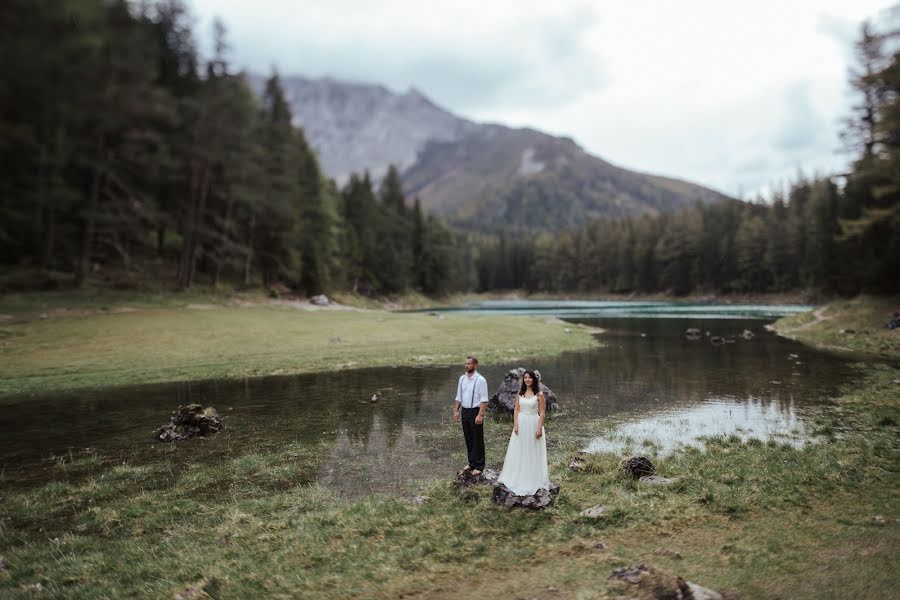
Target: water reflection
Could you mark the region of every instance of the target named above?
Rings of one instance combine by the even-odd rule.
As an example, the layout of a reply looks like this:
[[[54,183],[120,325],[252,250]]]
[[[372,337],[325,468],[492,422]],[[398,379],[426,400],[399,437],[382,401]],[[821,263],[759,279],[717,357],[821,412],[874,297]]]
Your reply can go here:
[[[807,425],[800,417],[792,399],[785,404],[777,399],[766,400],[750,397],[742,401],[732,400],[712,400],[687,408],[673,410],[667,409],[648,417],[623,423],[612,434],[593,438],[585,449],[588,453],[609,452],[620,454],[655,454],[664,455],[688,446],[704,448],[703,438],[719,436],[734,436],[746,442],[751,439],[766,441],[773,440],[801,448],[809,439]]]
[[[461,367],[365,369],[228,382],[218,381],[149,386],[0,400],[0,467],[6,484],[30,485],[54,475],[50,457],[89,447],[106,456],[122,457],[134,463],[163,461],[175,471],[191,464],[225,465],[249,453],[285,454],[288,449],[310,459],[306,481],[328,485],[349,494],[406,490],[420,482],[452,473],[463,453],[462,437],[454,435],[450,409]],[[607,330],[601,337],[604,347],[522,365],[541,369],[546,383],[558,394],[564,411],[547,424],[551,442],[556,431],[578,432],[597,419],[611,417],[622,423],[622,432],[638,441],[649,439],[663,448],[673,447],[701,435],[747,431],[762,434],[803,431],[803,416],[853,375],[843,358],[815,351],[766,332],[760,320],[632,318],[584,320]],[[215,405],[224,417],[227,429],[208,440],[192,440],[174,447],[152,443],[151,435],[178,405],[190,402]],[[496,418],[486,427],[488,462],[495,466],[501,461],[509,433],[509,422]],[[687,326],[734,339],[734,343],[714,347],[706,339],[690,343],[681,335]],[[516,362],[481,366],[493,392],[507,370],[521,365]],[[746,328],[754,332],[752,340],[734,337]],[[378,390],[385,398],[374,404],[366,401]]]

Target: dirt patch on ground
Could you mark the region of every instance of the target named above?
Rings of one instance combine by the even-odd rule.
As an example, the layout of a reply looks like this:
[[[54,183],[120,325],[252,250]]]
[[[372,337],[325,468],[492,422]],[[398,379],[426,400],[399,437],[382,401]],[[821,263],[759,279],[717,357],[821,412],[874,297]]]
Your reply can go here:
[[[791,330],[793,332],[807,330],[824,321],[831,319],[831,316],[826,316],[825,313],[827,306],[823,306],[813,311],[813,320]]]

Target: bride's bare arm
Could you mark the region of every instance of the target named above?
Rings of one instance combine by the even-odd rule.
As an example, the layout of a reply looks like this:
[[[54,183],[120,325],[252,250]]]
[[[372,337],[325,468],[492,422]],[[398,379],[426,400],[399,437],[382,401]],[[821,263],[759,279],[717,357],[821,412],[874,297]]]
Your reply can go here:
[[[514,433],[518,435],[518,426],[519,404],[519,398],[517,394],[515,401],[514,410]]]
[[[542,392],[538,392],[538,409],[539,419],[537,428],[536,437],[538,438],[542,437],[543,431],[543,426],[545,413],[546,403],[545,398]]]

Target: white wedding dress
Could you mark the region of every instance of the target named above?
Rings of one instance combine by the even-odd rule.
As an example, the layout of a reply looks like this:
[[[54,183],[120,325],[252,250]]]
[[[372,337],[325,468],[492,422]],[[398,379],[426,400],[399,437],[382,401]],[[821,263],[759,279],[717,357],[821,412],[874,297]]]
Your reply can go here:
[[[516,495],[524,496],[535,493],[539,488],[550,489],[546,445],[546,434],[542,435],[539,439],[535,437],[540,419],[538,412],[538,398],[519,396],[518,434],[512,432],[501,474],[498,480]]]

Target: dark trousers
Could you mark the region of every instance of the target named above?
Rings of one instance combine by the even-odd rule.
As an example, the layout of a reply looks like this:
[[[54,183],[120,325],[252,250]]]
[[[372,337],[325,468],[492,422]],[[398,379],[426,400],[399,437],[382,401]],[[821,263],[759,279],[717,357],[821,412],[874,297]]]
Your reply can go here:
[[[468,464],[472,469],[483,470],[485,467],[485,455],[484,432],[483,425],[476,425],[475,419],[479,412],[479,408],[462,408],[461,415],[462,427],[466,444],[468,456]]]

